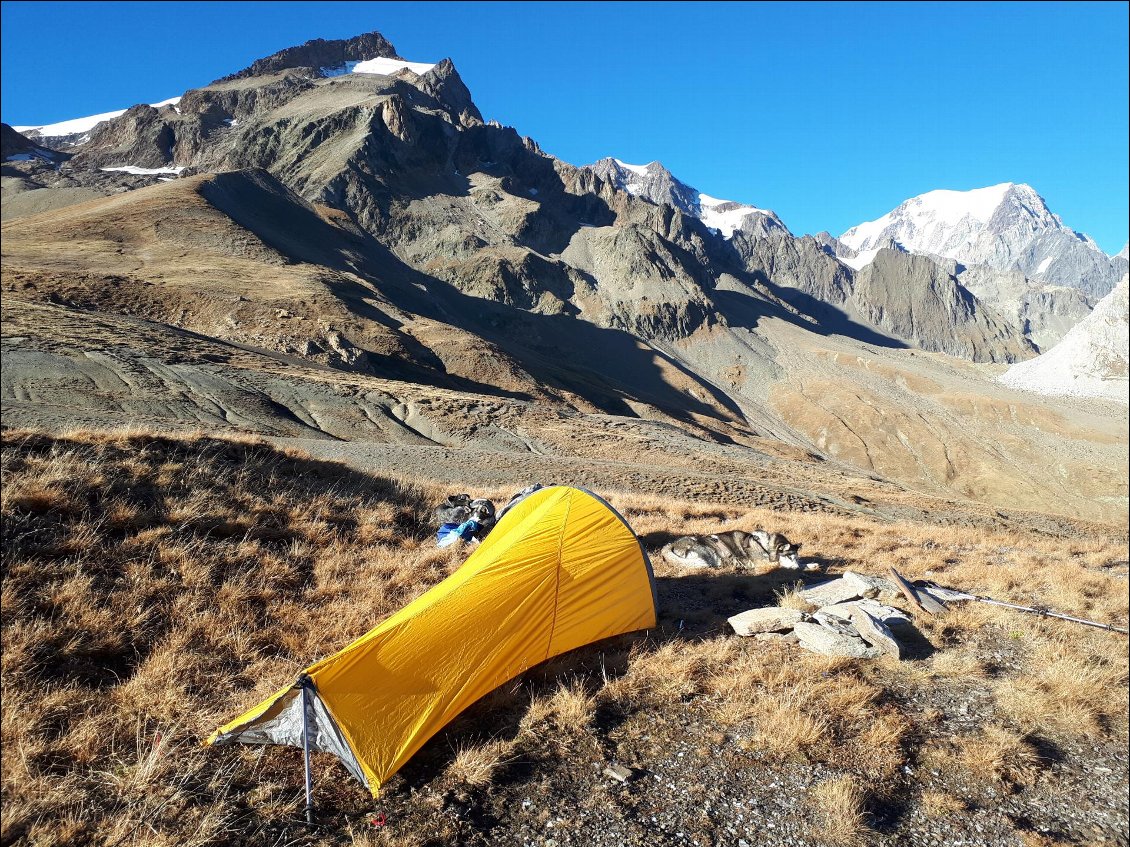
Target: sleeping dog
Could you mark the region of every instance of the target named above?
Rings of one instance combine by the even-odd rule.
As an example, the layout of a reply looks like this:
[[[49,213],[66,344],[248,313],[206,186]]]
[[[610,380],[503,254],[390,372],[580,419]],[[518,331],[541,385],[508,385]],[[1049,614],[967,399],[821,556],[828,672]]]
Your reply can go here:
[[[674,564],[688,568],[714,568],[731,567],[752,569],[770,562],[775,567],[799,570],[801,567],[798,556],[800,545],[792,543],[780,533],[771,533],[759,529],[749,533],[738,530],[710,535],[690,535],[681,537],[664,547],[661,552],[666,559]],[[810,570],[818,569],[818,565],[810,564],[803,569]]]

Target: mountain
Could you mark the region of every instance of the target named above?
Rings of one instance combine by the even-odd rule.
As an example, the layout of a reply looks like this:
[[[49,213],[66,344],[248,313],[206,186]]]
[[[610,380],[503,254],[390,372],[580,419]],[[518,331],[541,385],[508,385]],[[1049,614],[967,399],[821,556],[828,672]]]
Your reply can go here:
[[[183,93],[173,108],[140,105],[95,126],[66,159],[4,162],[4,417],[7,425],[218,429],[297,439],[388,462],[443,467],[474,454],[488,467],[523,468],[514,457],[531,456],[564,478],[628,479],[760,503],[805,503],[816,509],[869,509],[874,515],[950,514],[946,501],[995,503],[1117,519],[1119,474],[1083,470],[1117,466],[1114,421],[1085,403],[1050,411],[1022,401],[990,378],[991,366],[1032,355],[1021,334],[963,288],[953,270],[899,250],[881,250],[858,272],[839,260],[820,239],[793,236],[772,213],[705,198],[658,166],[578,168],[545,153],[535,141],[482,116],[451,60],[430,64],[367,54],[364,40],[280,52],[237,74]],[[1039,461],[1065,443],[1071,472],[1049,480]],[[737,219],[728,234],[712,214]]]
[[[1126,243],[1123,247],[1113,258],[1117,258],[1126,259],[1130,260],[1130,243]]]
[[[48,148],[38,144],[7,124],[0,124],[0,157],[4,162],[27,161],[37,159],[49,162],[60,161],[66,157]]]
[[[1130,299],[1128,295],[1130,277],[1124,275],[1116,287],[1097,304],[1091,313],[1067,333],[1059,343],[1037,358],[1013,365],[1000,378],[1001,382],[1012,387],[1043,394],[1082,397],[1104,397],[1124,403],[1130,402],[1129,391],[1130,359],[1127,352],[1130,347]]]
[[[788,234],[788,230],[774,212],[749,205],[715,198],[701,193],[676,178],[658,162],[641,165],[628,164],[614,158],[606,158],[585,167],[618,189],[646,199],[655,204],[666,204],[700,220],[709,228],[718,231],[724,238],[730,238],[736,230],[741,229],[751,232],[761,231]]]
[[[838,237],[841,243],[860,254],[892,240],[910,252],[956,260],[966,266],[982,265],[1000,271],[1019,271],[1026,277],[1040,282],[1077,288],[1090,297],[1098,298],[1110,291],[1127,268],[1125,260],[1107,257],[1091,238],[1066,227],[1034,189],[1024,184],[1006,183],[969,191],[936,190],[909,199],[879,219],[857,225]]]

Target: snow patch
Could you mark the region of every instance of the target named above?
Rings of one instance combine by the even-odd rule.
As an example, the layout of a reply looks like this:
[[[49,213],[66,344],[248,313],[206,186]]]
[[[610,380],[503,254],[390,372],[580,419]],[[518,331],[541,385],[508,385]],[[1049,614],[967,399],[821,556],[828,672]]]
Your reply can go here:
[[[56,137],[88,132],[101,123],[118,117],[125,113],[126,109],[125,109],[44,125],[13,127],[16,131],[25,134],[32,131],[37,131],[42,137]],[[155,108],[180,103],[180,96],[148,105]]]
[[[354,63],[347,62],[346,65],[352,65],[348,72],[387,75],[391,75],[405,68],[410,70],[417,74],[422,75],[434,68],[436,63],[422,63],[383,58],[375,58]]]
[[[618,159],[614,159],[615,163],[622,168],[638,175],[645,176],[648,174],[648,168],[651,163],[648,165],[635,165],[626,163]]]
[[[698,199],[700,210],[699,219],[708,227],[716,230],[725,238],[730,238],[741,225],[743,220],[751,214],[760,214],[772,217],[774,213],[756,207],[716,198],[700,193]]]
[[[861,251],[853,257],[838,256],[841,262],[857,271],[861,270],[868,265],[872,263],[877,254],[882,248],[875,248],[869,250]]]
[[[1036,269],[1035,274],[1038,275],[1044,273],[1050,265],[1054,258],[1050,256],[1042,260],[1038,267]]]

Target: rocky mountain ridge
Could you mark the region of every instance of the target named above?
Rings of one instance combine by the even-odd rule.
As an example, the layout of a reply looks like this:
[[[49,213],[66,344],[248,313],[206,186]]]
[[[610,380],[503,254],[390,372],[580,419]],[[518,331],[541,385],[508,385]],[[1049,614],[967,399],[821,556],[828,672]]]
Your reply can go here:
[[[549,404],[563,415],[607,415],[644,420],[690,433],[702,444],[767,445],[962,496],[997,497],[1007,479],[1035,493],[1039,485],[1016,477],[1017,460],[988,477],[934,447],[938,440],[977,438],[968,455],[998,467],[978,424],[949,406],[952,394],[905,395],[850,364],[866,352],[896,370],[924,366],[916,351],[962,357],[940,367],[940,386],[970,364],[1017,361],[1033,353],[1024,337],[963,289],[954,274],[894,250],[855,272],[813,237],[794,238],[783,226],[737,226],[728,237],[707,224],[700,194],[698,212],[624,189],[613,176],[561,162],[509,127],[484,122],[453,64],[445,59],[421,75],[404,66],[392,73],[310,74],[305,66],[232,77],[185,93],[174,107],[138,106],[98,126],[67,162],[16,161],[4,163],[6,301],[136,317],[304,368],[327,368],[348,378],[391,379],[442,390]],[[68,372],[70,358],[48,340],[33,357],[11,350],[5,359]],[[859,424],[880,407],[916,438],[891,442],[888,423]],[[308,429],[342,437],[320,412],[303,406],[294,412]],[[8,366],[7,402],[42,394]],[[498,437],[507,445],[549,443],[527,431]],[[442,425],[413,412],[413,432],[437,433]],[[273,403],[292,409],[281,388],[255,385]],[[394,404],[365,407],[367,415],[395,414]],[[357,55],[342,45],[317,49]]]

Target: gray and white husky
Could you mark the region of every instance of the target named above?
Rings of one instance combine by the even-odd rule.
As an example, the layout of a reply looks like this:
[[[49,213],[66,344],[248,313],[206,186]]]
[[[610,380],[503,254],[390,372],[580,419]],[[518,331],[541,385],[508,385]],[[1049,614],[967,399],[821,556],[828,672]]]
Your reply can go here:
[[[680,537],[662,548],[661,553],[668,561],[685,568],[720,568],[725,567],[752,568],[769,563],[777,567],[798,570],[802,568],[798,557],[800,544],[792,543],[782,534],[758,529],[751,533],[738,530],[710,535],[689,535]],[[803,568],[809,570],[818,569],[818,565],[810,564]]]

